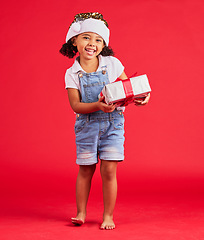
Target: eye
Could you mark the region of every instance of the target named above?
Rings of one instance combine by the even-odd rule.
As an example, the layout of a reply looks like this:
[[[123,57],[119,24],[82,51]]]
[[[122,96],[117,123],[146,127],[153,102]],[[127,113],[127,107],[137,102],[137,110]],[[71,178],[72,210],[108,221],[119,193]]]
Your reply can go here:
[[[102,42],[102,40],[100,39],[96,39],[97,42]]]
[[[90,37],[85,36],[82,38],[88,40],[89,38]]]

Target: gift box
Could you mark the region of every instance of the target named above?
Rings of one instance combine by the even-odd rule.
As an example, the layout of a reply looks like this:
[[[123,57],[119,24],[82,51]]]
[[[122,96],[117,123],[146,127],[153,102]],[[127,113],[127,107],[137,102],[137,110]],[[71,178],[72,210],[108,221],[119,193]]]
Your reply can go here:
[[[106,85],[104,87],[99,95],[99,97],[105,96],[103,97],[105,97],[104,101],[108,104],[114,103],[117,106],[115,107],[126,106],[131,103],[134,102],[134,99],[140,99],[145,98],[147,94],[151,92],[151,90],[148,79],[146,74],[145,74],[143,75],[142,75],[130,78],[124,80],[118,79],[114,82]]]

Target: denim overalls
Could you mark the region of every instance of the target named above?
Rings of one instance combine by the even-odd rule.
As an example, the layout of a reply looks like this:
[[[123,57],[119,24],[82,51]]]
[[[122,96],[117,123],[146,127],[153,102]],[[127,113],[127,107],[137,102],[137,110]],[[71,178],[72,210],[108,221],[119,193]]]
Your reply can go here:
[[[124,117],[122,111],[115,110],[111,113],[104,113],[102,110],[88,114],[76,114],[75,130],[77,151],[77,158],[76,163],[80,165],[90,165],[98,163],[98,158],[104,160],[111,160],[120,161],[124,160]],[[81,90],[81,101],[86,103],[97,102],[99,94],[105,85],[109,83],[108,73],[105,65],[101,71],[90,73],[79,72],[78,74]]]

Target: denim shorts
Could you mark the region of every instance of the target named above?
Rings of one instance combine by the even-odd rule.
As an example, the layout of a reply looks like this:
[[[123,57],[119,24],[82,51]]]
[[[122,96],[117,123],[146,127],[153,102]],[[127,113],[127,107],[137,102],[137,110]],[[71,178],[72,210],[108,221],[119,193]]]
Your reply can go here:
[[[97,112],[89,114],[76,114],[75,130],[76,140],[77,154],[77,158],[76,163],[79,165],[90,165],[98,163],[98,159],[105,160],[120,161],[124,160],[124,117],[122,111],[115,110],[115,111],[111,113]]]

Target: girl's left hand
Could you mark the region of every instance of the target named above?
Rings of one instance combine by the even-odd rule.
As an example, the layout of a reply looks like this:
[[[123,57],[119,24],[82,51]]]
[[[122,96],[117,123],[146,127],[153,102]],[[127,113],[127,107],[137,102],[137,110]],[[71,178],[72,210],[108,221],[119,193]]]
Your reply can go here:
[[[144,98],[146,99],[140,99],[134,100],[135,105],[137,106],[146,105],[149,101],[150,97],[150,93],[148,93],[148,95]]]

